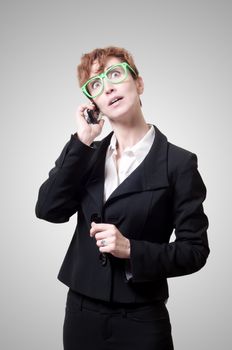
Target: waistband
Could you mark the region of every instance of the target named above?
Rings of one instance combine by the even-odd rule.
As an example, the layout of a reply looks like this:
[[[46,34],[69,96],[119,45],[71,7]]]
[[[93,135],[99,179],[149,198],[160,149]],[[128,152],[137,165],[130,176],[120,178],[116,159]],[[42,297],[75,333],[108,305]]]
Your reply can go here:
[[[133,313],[145,310],[148,308],[154,308],[158,312],[162,312],[165,307],[165,303],[163,300],[144,303],[128,303],[108,302],[95,299],[85,296],[74,291],[69,288],[68,294],[67,305],[73,307],[78,307],[80,310],[85,309],[91,311],[98,312],[106,314],[121,314],[125,315],[128,313]]]

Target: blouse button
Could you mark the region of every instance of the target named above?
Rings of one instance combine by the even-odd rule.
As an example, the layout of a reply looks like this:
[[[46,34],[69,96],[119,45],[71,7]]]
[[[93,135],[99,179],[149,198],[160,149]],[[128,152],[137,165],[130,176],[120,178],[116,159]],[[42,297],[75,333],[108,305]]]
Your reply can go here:
[[[106,254],[105,253],[101,253],[99,254],[99,258],[101,262],[102,267],[103,266],[106,266],[107,262],[108,259]]]

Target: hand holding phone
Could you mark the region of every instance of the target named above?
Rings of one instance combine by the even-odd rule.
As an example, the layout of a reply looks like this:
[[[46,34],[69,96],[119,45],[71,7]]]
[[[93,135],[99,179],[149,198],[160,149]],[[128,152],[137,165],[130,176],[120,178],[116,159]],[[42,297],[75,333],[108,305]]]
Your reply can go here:
[[[96,104],[92,102],[93,103],[83,104],[78,107],[76,115],[77,119],[77,135],[80,141],[81,141],[87,145],[90,145],[94,140],[97,136],[99,136],[102,130],[104,123],[103,115],[98,108]]]

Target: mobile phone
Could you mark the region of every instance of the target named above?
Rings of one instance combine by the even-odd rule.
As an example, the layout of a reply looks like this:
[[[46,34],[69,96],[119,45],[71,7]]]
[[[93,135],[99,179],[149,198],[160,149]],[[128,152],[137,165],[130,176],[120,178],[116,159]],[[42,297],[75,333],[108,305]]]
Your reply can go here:
[[[98,124],[100,119],[99,118],[100,111],[97,109],[98,110],[93,110],[87,109],[86,112],[86,117],[85,117],[88,124]]]
[[[93,102],[92,103],[94,104],[95,108],[94,110],[87,109],[85,114],[85,118],[88,124],[98,124],[101,118],[100,111],[97,105]]]

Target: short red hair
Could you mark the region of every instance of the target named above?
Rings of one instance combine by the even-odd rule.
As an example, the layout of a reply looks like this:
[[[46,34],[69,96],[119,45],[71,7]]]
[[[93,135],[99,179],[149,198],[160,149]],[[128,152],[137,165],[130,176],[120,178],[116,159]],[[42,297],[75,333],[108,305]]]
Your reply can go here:
[[[80,87],[89,79],[90,75],[91,68],[94,62],[97,61],[99,65],[98,74],[104,70],[106,62],[109,57],[115,57],[119,58],[123,62],[127,62],[133,69],[136,73],[136,77],[134,74],[133,77],[135,80],[139,74],[137,67],[136,67],[132,56],[126,49],[118,47],[111,46],[104,48],[97,48],[90,52],[82,55],[80,64],[77,67],[77,74]]]

